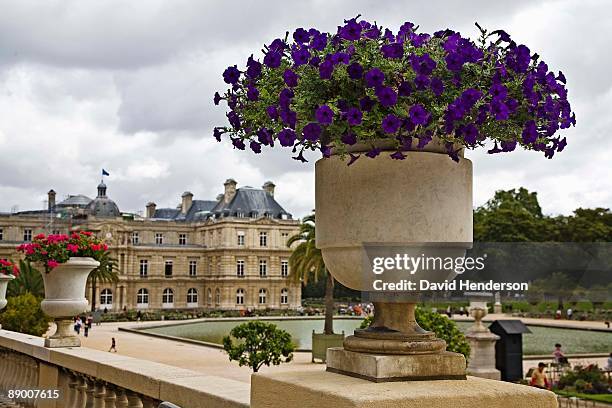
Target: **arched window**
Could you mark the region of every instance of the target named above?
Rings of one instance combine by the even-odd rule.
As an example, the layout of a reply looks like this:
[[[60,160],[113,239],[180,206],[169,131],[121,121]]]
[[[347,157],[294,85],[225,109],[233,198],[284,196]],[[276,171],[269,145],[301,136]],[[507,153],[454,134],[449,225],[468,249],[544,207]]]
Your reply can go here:
[[[266,304],[266,302],[267,290],[262,288],[262,289],[259,290],[259,304]]]
[[[215,291],[215,303],[216,305],[220,305],[221,303],[221,296],[220,289],[217,288]]]
[[[147,289],[143,288],[142,288],[138,290],[137,295],[137,307],[148,307],[149,301],[149,293]]]
[[[103,289],[100,294],[100,306],[103,307],[107,307],[107,308],[112,305],[113,299],[112,291],[109,289]]]
[[[197,306],[198,302],[198,293],[196,289],[194,288],[190,288],[187,292],[187,303],[189,307]]]
[[[286,288],[282,288],[284,289],[281,289],[280,303],[283,305],[289,304],[288,303],[288,289]]]
[[[162,297],[162,307],[172,307],[174,302],[174,294],[172,289],[168,288],[167,288],[163,290]]]
[[[237,289],[236,294],[236,304],[239,305],[243,305],[245,300],[245,293],[244,289]]]
[[[207,291],[207,304],[208,306],[212,306],[212,292],[211,288],[208,288]]]

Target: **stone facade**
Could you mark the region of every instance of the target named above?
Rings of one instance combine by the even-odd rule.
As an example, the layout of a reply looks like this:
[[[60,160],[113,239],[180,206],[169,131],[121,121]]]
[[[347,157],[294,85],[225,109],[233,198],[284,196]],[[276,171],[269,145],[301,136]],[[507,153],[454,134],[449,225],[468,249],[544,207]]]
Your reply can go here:
[[[295,309],[301,305],[301,288],[289,279],[288,260],[292,250],[285,243],[298,229],[298,221],[291,218],[274,199],[274,185],[268,181],[262,189],[236,188],[236,182],[230,178],[225,184],[225,193],[213,201],[193,200],[193,195],[187,191],[182,197],[181,203],[176,209],[157,209],[154,203],[147,204],[147,217],[124,213],[117,216],[114,202],[106,197],[106,187],[102,182],[98,187],[98,197],[92,201],[83,195],[73,196],[55,205],[55,191],[49,191],[49,209],[44,211],[27,211],[11,214],[0,214],[0,258],[18,259],[15,246],[31,239],[38,233],[67,233],[77,229],[93,231],[108,243],[119,267],[120,279],[117,283],[100,283],[96,290],[96,304],[98,308],[113,311],[128,309],[213,309],[234,310],[257,309]],[[87,296],[91,303],[91,291],[88,287]]]

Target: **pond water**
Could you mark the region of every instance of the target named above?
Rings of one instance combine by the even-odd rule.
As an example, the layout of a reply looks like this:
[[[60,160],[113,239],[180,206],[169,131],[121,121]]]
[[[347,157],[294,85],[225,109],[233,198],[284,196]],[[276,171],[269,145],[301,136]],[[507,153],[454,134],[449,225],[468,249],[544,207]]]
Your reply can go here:
[[[523,335],[523,350],[525,355],[551,354],[555,343],[561,343],[566,354],[587,353],[607,353],[612,352],[612,333],[533,326],[528,326],[532,333]],[[232,328],[246,320],[232,319],[230,320],[214,320],[149,328],[142,331],[220,344],[223,337],[227,335]],[[311,331],[323,332],[324,320],[319,318],[313,319],[301,318],[299,319],[262,319],[279,327],[289,332],[300,350],[311,350]],[[334,322],[334,332],[339,333],[344,331],[345,335],[350,335],[361,323],[361,319],[346,317],[335,317]],[[469,322],[457,322],[459,328],[463,331],[467,330],[473,323]]]

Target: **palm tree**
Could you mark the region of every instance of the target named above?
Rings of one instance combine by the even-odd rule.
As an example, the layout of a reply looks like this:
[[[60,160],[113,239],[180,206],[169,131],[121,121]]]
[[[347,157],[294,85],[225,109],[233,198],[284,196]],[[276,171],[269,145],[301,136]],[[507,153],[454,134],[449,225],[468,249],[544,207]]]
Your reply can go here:
[[[36,297],[40,298],[44,298],[44,285],[41,273],[31,265],[29,261],[21,260],[20,259],[19,264],[20,273],[18,277],[10,281],[7,290],[7,296],[12,297],[30,293]]]
[[[334,280],[332,276],[326,268],[324,262],[320,249],[316,248],[315,243],[315,215],[314,213],[303,218],[300,224],[299,232],[288,239],[287,244],[290,248],[293,243],[299,243],[293,251],[289,259],[289,263],[291,272],[291,276],[295,282],[300,282],[305,286],[310,278],[316,282],[320,277],[326,277],[325,302],[325,317],[324,334],[333,334],[334,299],[333,298]]]
[[[91,308],[92,312],[95,311],[96,305],[96,290],[98,282],[115,283],[119,281],[117,260],[110,257],[110,252],[104,252],[104,254],[96,260],[101,263],[98,267],[91,271],[88,278],[91,288]]]

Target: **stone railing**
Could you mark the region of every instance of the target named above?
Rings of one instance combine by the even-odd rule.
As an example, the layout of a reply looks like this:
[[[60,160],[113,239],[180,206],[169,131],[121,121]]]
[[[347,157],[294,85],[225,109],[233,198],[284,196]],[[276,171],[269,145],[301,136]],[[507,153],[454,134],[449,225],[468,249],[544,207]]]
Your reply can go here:
[[[184,408],[208,407],[215,408],[244,408],[249,406],[249,384],[148,361],[84,348],[49,349],[44,347],[44,339],[0,329],[0,406],[48,408],[157,408],[163,400]]]

